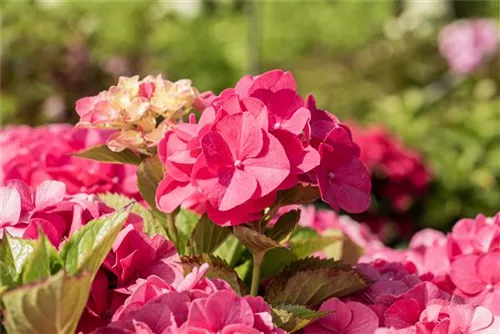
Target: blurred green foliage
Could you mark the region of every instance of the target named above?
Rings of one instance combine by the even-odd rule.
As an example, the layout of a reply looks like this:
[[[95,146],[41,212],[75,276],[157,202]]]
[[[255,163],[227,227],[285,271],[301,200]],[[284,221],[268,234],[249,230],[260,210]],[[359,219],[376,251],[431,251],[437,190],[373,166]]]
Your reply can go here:
[[[346,120],[353,119],[362,123],[383,123],[410,146],[421,152],[433,171],[434,179],[433,188],[417,220],[424,226],[447,228],[461,216],[474,216],[479,211],[492,216],[500,207],[500,64],[496,61],[470,77],[458,78],[450,74],[437,48],[437,34],[440,28],[457,17],[499,15],[499,1],[386,1],[366,2],[348,1],[281,2],[205,1],[175,2],[146,1],[124,2],[2,1],[2,48],[1,115],[3,124],[24,123],[33,125],[58,121],[75,122],[74,102],[81,97],[95,94],[113,84],[120,75],[142,75],[162,73],[170,79],[190,78],[199,89],[218,92],[234,83],[258,64],[260,71],[276,68],[291,70],[297,79],[301,93],[315,92],[319,105]]]

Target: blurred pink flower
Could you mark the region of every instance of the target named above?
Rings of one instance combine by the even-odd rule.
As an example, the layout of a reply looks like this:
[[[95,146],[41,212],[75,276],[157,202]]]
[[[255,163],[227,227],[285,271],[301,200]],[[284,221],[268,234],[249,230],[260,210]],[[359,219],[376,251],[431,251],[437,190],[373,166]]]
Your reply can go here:
[[[439,35],[439,48],[442,54],[447,60],[450,67],[454,72],[461,73],[469,73],[475,70],[481,65],[497,50],[499,43],[499,30],[497,24],[494,20],[484,19],[477,19],[473,20],[463,20],[451,23],[442,29]]]
[[[77,157],[70,154],[95,146],[104,144],[110,132],[98,130],[74,129],[70,124],[55,124],[34,128],[23,126],[8,126],[0,132],[0,183],[14,179],[21,179],[31,187],[35,187],[45,180],[54,179],[65,183],[68,194],[85,193],[94,194],[108,192],[120,193],[135,198],[139,198],[136,182],[135,166],[103,163]]]

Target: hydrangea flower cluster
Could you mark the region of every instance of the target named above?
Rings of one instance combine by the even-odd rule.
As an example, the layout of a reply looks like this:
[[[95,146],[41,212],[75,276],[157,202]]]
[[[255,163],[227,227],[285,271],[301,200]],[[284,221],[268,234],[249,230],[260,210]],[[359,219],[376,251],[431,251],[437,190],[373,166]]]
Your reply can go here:
[[[305,333],[376,333],[380,334],[453,333],[458,330],[474,333],[497,333],[500,329],[500,312],[497,301],[500,296],[499,284],[500,280],[500,213],[491,218],[480,215],[474,219],[461,219],[449,235],[430,229],[420,231],[412,238],[407,250],[395,250],[384,246],[378,237],[370,231],[367,225],[358,223],[345,216],[339,216],[331,210],[319,210],[312,207],[289,206],[281,208],[278,213],[278,217],[289,210],[301,208],[300,225],[314,229],[322,235],[333,229],[339,230],[364,249],[364,253],[356,267],[372,281],[371,285],[357,294],[343,299],[333,298],[323,303],[319,310],[333,312],[305,328]]]
[[[456,73],[465,74],[472,72],[485,63],[487,59],[493,55],[498,48],[500,39],[500,31],[497,24],[494,20],[484,19],[478,19],[474,20],[465,20],[454,22],[447,26],[440,32],[439,39],[439,47],[440,51],[447,61],[451,69]]]
[[[408,235],[413,232],[415,223],[412,219],[412,212],[425,197],[428,191],[431,174],[418,153],[407,147],[388,131],[382,127],[363,127],[355,125],[350,125],[354,139],[361,149],[361,159],[367,166],[371,173],[372,187],[372,194],[376,200],[377,205],[373,205],[369,210],[355,217],[355,219],[366,223],[385,240],[390,239],[390,232],[394,231],[399,235]]]
[[[370,200],[370,183],[368,171],[360,159],[360,150],[353,140],[349,128],[327,112],[317,108],[312,94],[304,101],[296,91],[296,82],[289,72],[275,70],[255,77],[245,76],[232,88],[226,89],[218,97],[206,93],[199,102],[205,107],[198,122],[192,116],[189,123],[179,124],[167,132],[158,147],[159,156],[166,168],[166,173],[157,191],[157,206],[165,212],[171,213],[180,205],[194,196],[205,201],[207,212],[211,220],[220,225],[236,225],[260,219],[263,210],[275,201],[280,190],[286,190],[302,182],[319,187],[322,199],[337,210],[341,208],[349,212],[361,212],[368,207]]]
[[[122,163],[136,163],[141,194],[150,207],[132,204],[129,197],[115,194],[96,196],[102,192],[115,191],[133,195],[137,188],[128,186],[128,168],[117,165],[103,164],[67,155],[103,142],[109,133],[94,129],[71,130],[59,125],[37,129],[22,127],[2,130],[2,149],[7,147],[7,156],[1,159],[0,215],[2,324],[11,332],[43,331],[50,326],[80,333],[154,334],[243,333],[283,334],[287,331],[309,334],[337,333],[358,334],[440,334],[457,333],[498,334],[500,330],[500,215],[460,220],[448,235],[428,228],[414,235],[407,250],[387,248],[369,226],[309,204],[320,197],[336,210],[358,213],[370,206],[370,175],[363,161],[376,173],[384,173],[394,186],[381,195],[394,200],[394,210],[405,211],[404,193],[419,194],[424,191],[429,175],[417,158],[380,132],[360,134],[363,150],[354,142],[350,129],[325,111],[317,108],[312,94],[304,100],[296,91],[296,83],[290,73],[279,70],[246,77],[217,96],[209,91],[199,95],[187,82],[171,83],[160,78],[122,78],[117,86],[97,96],[79,100],[80,125],[115,129],[106,143],[116,151],[131,149],[139,154],[112,152],[101,146],[88,158],[102,158],[102,150]],[[174,122],[193,107],[203,111],[198,119],[190,114],[188,123]],[[39,299],[60,310],[40,317]],[[338,250],[341,261],[324,259]],[[208,215],[202,217],[179,207]]]
[[[183,273],[179,263],[179,257],[173,244],[159,235],[151,238],[143,232],[143,221],[138,216],[131,214],[125,226],[113,244],[112,250],[105,259],[93,283],[90,297],[80,325],[80,330],[86,332],[99,326],[105,326],[118,306],[122,304],[128,293],[127,287],[135,282],[138,277],[145,277],[154,274],[169,282],[177,282],[183,279]],[[49,180],[42,182],[36,189],[32,189],[21,180],[11,180],[0,188],[0,240],[6,232],[12,236],[27,239],[37,239],[41,230],[52,244],[58,248],[72,235],[91,220],[114,212],[94,195],[83,194],[67,195],[64,182]]]
[[[70,154],[104,143],[110,131],[105,131],[93,129],[76,129],[68,124],[54,124],[35,128],[27,126],[8,126],[0,131],[0,144],[1,148],[0,161],[0,185],[11,179],[21,179],[32,187],[36,187],[45,180],[57,180],[65,183],[68,194],[86,193],[91,194],[109,192],[120,193],[137,199],[138,195],[136,172],[136,167],[132,165],[109,164],[81,158]]]
[[[95,96],[82,98],[76,102],[76,110],[80,117],[80,121],[76,126],[112,129],[120,130],[110,135],[107,142],[108,147],[112,150],[118,152],[128,148],[138,152],[147,153],[151,147],[155,147],[157,143],[163,136],[166,130],[170,127],[184,115],[190,111],[197,97],[198,93],[189,80],[181,80],[174,82],[163,79],[161,75],[155,76],[148,76],[139,81],[139,76],[129,77],[120,77],[117,85]]]
[[[365,255],[360,261],[367,262],[378,260],[402,263],[414,268],[414,272],[418,274],[420,279],[434,284],[444,291],[459,297],[466,303],[470,305],[479,305],[487,309],[495,316],[500,316],[500,310],[498,302],[500,295],[500,213],[493,217],[488,218],[480,214],[474,219],[463,219],[457,222],[452,231],[448,235],[432,230],[424,230],[418,233],[412,238],[408,250],[379,249]]]
[[[180,282],[170,284],[154,274],[146,279],[139,279],[136,284],[129,288],[130,295],[114,315],[112,323],[104,328],[97,329],[93,334],[114,333],[246,333],[282,334],[286,332],[274,326],[269,307],[262,298],[249,296],[241,297],[237,295],[225,281],[218,279],[208,279],[203,277],[209,266],[205,264],[200,267],[196,267]]]

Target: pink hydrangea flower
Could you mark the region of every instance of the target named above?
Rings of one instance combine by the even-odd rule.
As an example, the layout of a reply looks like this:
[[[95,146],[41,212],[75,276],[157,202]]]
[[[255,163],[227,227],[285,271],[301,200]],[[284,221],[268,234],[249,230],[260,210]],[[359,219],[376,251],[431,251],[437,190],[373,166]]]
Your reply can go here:
[[[359,159],[359,149],[353,141],[348,128],[324,111],[317,110],[310,97],[306,103],[296,92],[296,83],[290,73],[277,70],[253,77],[245,75],[234,88],[225,89],[218,97],[208,93],[197,101],[197,105],[205,108],[198,122],[191,118],[189,123],[179,124],[165,134],[158,147],[159,156],[167,171],[157,190],[156,197],[158,207],[165,212],[171,212],[187,202],[194,205],[193,199],[204,204],[211,220],[220,225],[235,225],[259,219],[263,211],[276,197],[279,190],[289,189],[301,182],[306,182],[314,186],[319,185],[323,199],[335,208],[353,212],[363,211],[369,204],[370,182],[368,172]],[[313,121],[323,116],[330,121],[312,126]],[[324,137],[318,138],[317,132],[325,133]]]
[[[42,229],[51,243],[57,247],[67,238],[89,221],[102,215],[114,211],[101,202],[96,200],[94,195],[81,194],[70,196],[66,195],[66,186],[63,182],[48,180],[39,184],[34,190],[21,180],[10,180],[4,186],[0,187],[1,202],[0,221],[0,238],[6,231],[14,236],[30,239],[38,239],[38,227]],[[142,228],[142,221],[136,221],[137,228]]]
[[[128,299],[131,293],[137,285],[136,278],[140,281],[144,278],[153,277],[162,283],[176,285],[181,283],[184,278],[179,256],[173,244],[161,236],[150,238],[140,229],[136,229],[127,224],[119,234],[112,247],[111,251],[105,259],[97,276],[92,285],[91,293],[84,316],[80,321],[78,329],[84,333],[88,333],[98,327],[106,326],[113,316]]]
[[[93,333],[228,333],[248,333],[285,334],[282,330],[274,327],[269,307],[261,297],[238,297],[226,282],[220,280],[203,278],[208,266],[203,265],[188,274],[182,282],[170,284],[156,276],[138,280],[136,284],[130,287],[131,294],[124,304],[114,315],[113,322],[104,328],[98,329]]]
[[[368,307],[359,302],[349,301],[344,303],[337,298],[331,298],[323,303],[319,310],[322,311],[331,312],[331,313],[309,325],[304,330],[305,334],[326,334],[330,333],[361,334],[372,334],[377,329],[379,321],[377,315]]]
[[[459,333],[482,334],[491,334],[500,332],[500,317],[493,315],[486,307],[457,303],[438,299],[429,301],[426,308],[420,315],[418,322],[413,326],[398,329],[394,327],[377,328],[376,334],[438,334]]]
[[[160,236],[149,238],[143,231],[143,222],[138,216],[131,214],[124,228],[119,234],[98,272],[92,285],[89,300],[77,330],[87,333],[100,326],[104,326],[111,320],[111,316],[130,294],[128,288],[139,277],[154,275],[171,284],[177,284],[183,281],[183,274],[178,253],[172,243]],[[40,227],[53,245],[57,247],[74,233],[91,220],[114,211],[92,195],[83,194],[67,195],[65,183],[50,180],[44,181],[33,190],[21,180],[11,180],[0,188],[0,236],[7,232],[14,236],[30,239],[37,239]]]
[[[76,129],[68,124],[54,124],[35,128],[24,126],[9,126],[1,130],[0,143],[0,183],[14,179],[20,179],[26,182],[30,187],[36,187],[45,180],[54,179],[65,183],[68,194],[85,193],[93,194],[108,192],[121,193],[130,197],[138,198],[138,190],[136,184],[135,166],[103,163],[76,157],[71,154],[94,146],[104,144],[109,133],[101,130]]]
[[[400,329],[412,326],[419,320],[420,313],[424,310],[428,302],[433,299],[450,300],[450,295],[430,282],[423,282],[418,276],[415,268],[411,262],[404,265],[400,263],[389,263],[380,260],[370,264],[358,264],[358,269],[370,278],[374,283],[370,286],[355,296],[351,297],[354,300],[363,302],[371,308],[378,316],[379,322],[382,327],[393,327],[396,329]]]
[[[456,286],[455,293],[463,297],[467,302],[487,307],[495,315],[500,316],[500,252],[492,252],[482,255],[467,255],[460,258],[452,263],[450,273],[451,279]]]
[[[451,69],[458,73],[469,73],[475,70],[482,64],[497,50],[500,36],[498,26],[494,20],[482,19],[464,20],[451,23],[442,30],[439,35],[439,48],[442,54],[446,59]]]
[[[477,254],[477,255],[500,249],[500,212],[494,217],[486,217],[480,214],[475,219],[465,218],[458,221],[454,226],[451,233],[449,235],[448,246],[449,256],[452,260],[462,255]]]

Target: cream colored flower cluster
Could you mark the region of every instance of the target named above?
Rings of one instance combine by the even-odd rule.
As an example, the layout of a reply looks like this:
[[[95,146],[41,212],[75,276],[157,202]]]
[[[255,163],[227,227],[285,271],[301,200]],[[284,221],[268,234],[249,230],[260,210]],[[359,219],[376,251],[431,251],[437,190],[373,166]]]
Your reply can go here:
[[[111,87],[108,91],[104,91],[95,96],[82,98],[76,102],[76,111],[80,116],[80,120],[77,126],[99,128],[115,129],[120,130],[109,136],[107,144],[110,149],[117,152],[128,148],[137,152],[146,153],[157,144],[167,130],[189,112],[199,93],[191,84],[191,80],[181,80],[174,82],[163,79],[161,75],[154,77],[149,75],[140,81],[138,76],[130,77],[120,77],[117,85]]]

